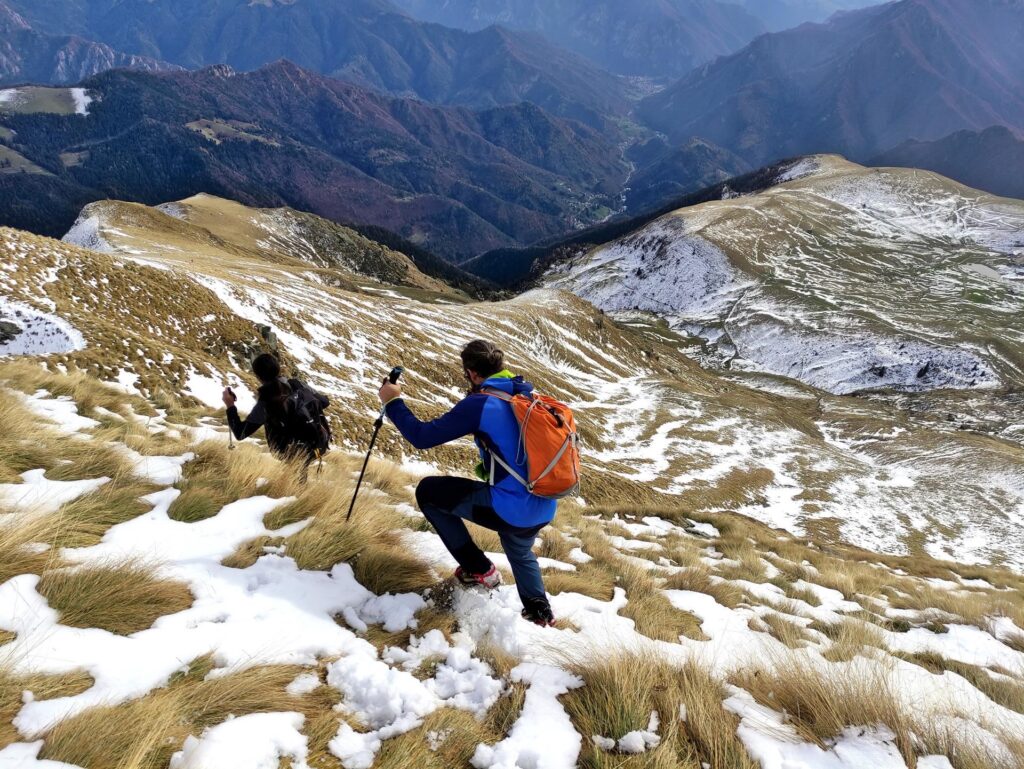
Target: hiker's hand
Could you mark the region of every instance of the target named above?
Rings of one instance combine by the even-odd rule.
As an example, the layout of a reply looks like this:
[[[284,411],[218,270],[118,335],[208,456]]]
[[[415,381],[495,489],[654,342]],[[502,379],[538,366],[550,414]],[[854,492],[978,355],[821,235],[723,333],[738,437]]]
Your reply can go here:
[[[236,398],[231,389],[226,387],[222,394],[222,398],[223,402],[227,408],[234,406],[236,401]]]
[[[400,397],[402,393],[401,388],[399,385],[385,381],[379,392],[379,396],[383,405],[394,399]]]

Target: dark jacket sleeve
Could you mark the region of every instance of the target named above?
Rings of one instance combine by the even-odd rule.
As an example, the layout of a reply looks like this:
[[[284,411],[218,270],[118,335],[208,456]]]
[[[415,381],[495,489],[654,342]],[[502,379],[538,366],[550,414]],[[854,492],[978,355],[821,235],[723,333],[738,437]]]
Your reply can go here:
[[[266,411],[262,403],[257,403],[244,422],[240,418],[237,408],[233,405],[227,409],[227,417],[230,429],[236,440],[243,440],[250,436],[266,423]]]
[[[386,413],[406,440],[418,449],[430,449],[468,435],[476,433],[479,429],[482,412],[486,397],[478,396],[469,396],[460,402],[448,413],[430,423],[418,420],[401,398],[391,401],[386,408]]]

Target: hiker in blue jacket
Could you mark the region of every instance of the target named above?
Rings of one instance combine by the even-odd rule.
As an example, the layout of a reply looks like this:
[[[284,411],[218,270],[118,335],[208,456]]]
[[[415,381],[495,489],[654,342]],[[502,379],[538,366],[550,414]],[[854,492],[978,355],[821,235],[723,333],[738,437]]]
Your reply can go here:
[[[384,383],[379,394],[387,415],[408,442],[418,449],[429,449],[473,434],[482,458],[476,469],[479,480],[444,476],[423,478],[415,491],[418,505],[459,565],[454,576],[465,585],[482,585],[490,590],[501,584],[501,573],[473,541],[465,525],[464,519],[497,532],[509,561],[523,606],[522,617],[544,627],[555,623],[537,559],[532,549],[539,531],[554,519],[557,501],[534,496],[498,463],[489,461],[492,450],[525,477],[525,464],[516,461],[520,427],[509,403],[480,391],[486,386],[511,394],[532,392],[532,385],[505,369],[503,352],[491,343],[480,340],[469,343],[461,353],[463,373],[472,386],[468,395],[446,414],[431,422],[421,422],[409,409],[397,384]]]

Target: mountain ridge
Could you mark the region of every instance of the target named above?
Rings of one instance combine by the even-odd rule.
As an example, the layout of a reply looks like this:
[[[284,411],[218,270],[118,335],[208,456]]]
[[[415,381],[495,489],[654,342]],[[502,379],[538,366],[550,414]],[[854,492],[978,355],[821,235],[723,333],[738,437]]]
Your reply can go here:
[[[765,29],[756,18],[738,6],[709,0],[645,0],[623,5],[609,0],[550,0],[544,3],[533,0],[449,0],[440,4],[427,0],[397,0],[400,6],[415,17],[468,29],[477,29],[497,23],[540,32],[556,43],[590,59],[606,69],[625,75],[661,78],[681,76],[697,65],[737,49]]]
[[[1024,199],[1024,138],[1004,126],[993,126],[980,131],[959,131],[937,140],[929,142],[910,140],[870,159],[869,165],[911,167],[931,170],[970,186],[1008,197]]]
[[[22,17],[0,1],[0,85],[16,85],[24,83],[35,83],[65,85],[73,84],[105,70],[115,68],[127,68],[151,71],[178,69],[175,65],[142,56],[127,54],[101,43],[97,43],[75,35],[49,35],[38,32]]]
[[[538,36],[494,29],[473,33],[417,22],[384,0],[305,0],[301,3],[263,5],[237,0],[181,0],[172,4],[132,0],[84,0],[75,4],[62,0],[41,4],[31,0],[6,0],[26,17],[55,34],[76,33],[133,54],[167,60],[190,70],[225,63],[240,71],[252,71],[283,58],[309,70],[400,96],[414,95],[427,101],[481,109],[530,99],[548,111],[599,126],[628,112],[632,96],[626,83],[578,56],[551,45]]]
[[[844,13],[823,24],[806,24],[793,30],[761,36],[743,50],[698,69],[663,92],[647,97],[637,111],[650,126],[680,140],[695,134],[735,152],[757,166],[779,157],[832,151],[862,161],[909,139],[932,140],[962,129],[983,129],[995,124],[1024,128],[1024,59],[1016,42],[1024,32],[1024,19],[1019,1],[902,0],[891,4]]]
[[[9,209],[8,223],[47,221],[50,233],[63,234],[86,201],[111,197],[157,203],[206,192],[265,207],[288,205],[346,223],[382,225],[454,262],[495,245],[571,228],[614,201],[626,173],[615,146],[583,124],[554,118],[529,102],[477,112],[388,96],[313,73],[288,62],[276,62],[252,73],[238,73],[224,65],[192,73],[108,72],[82,84],[97,99],[88,116],[4,113],[1,121],[16,133],[11,145],[24,156],[36,159],[53,177],[0,175],[8,200],[28,209]]]

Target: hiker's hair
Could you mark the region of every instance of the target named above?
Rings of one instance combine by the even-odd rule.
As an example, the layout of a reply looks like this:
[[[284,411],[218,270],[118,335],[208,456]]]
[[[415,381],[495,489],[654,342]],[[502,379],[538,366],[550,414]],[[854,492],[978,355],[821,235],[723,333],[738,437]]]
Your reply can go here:
[[[252,362],[252,368],[254,373],[263,384],[268,384],[277,380],[280,375],[280,365],[277,358],[267,352],[256,357]]]
[[[490,342],[482,340],[474,340],[466,345],[460,354],[464,368],[484,378],[488,378],[500,372],[505,368],[503,351]]]

